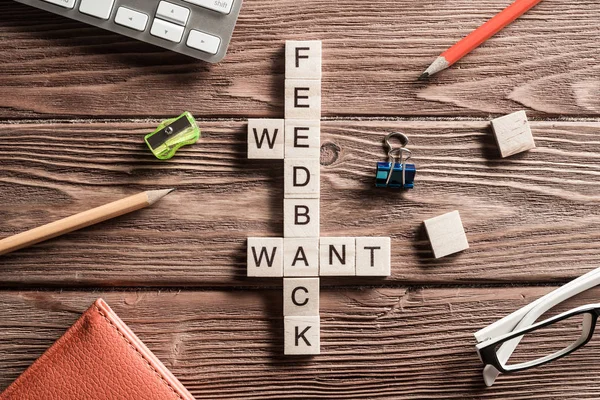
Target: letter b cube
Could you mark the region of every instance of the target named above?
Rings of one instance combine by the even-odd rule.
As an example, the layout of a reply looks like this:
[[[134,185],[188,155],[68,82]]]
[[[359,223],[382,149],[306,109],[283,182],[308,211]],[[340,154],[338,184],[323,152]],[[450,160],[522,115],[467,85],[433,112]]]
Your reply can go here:
[[[284,236],[287,238],[315,238],[319,237],[320,230],[319,211],[319,199],[286,199],[284,201]]]

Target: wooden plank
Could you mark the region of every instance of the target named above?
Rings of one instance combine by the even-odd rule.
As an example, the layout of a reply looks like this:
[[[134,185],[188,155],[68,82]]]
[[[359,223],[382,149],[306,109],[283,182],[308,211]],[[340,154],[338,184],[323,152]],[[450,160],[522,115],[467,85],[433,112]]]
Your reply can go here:
[[[564,281],[597,267],[600,250],[599,122],[531,122],[537,148],[509,159],[501,159],[487,122],[362,121],[326,121],[323,126],[321,166],[321,230],[323,236],[392,236],[392,276],[387,282],[430,284],[502,282],[506,283]],[[279,160],[247,160],[245,122],[200,122],[204,135],[196,145],[182,148],[172,160],[160,163],[144,146],[141,138],[155,123],[51,124],[0,124],[6,134],[0,144],[0,219],[0,238],[147,189],[174,187],[178,190],[152,207],[3,257],[1,285],[69,285],[152,286],[281,285],[281,280],[246,279],[246,237],[281,237],[283,232],[283,162]],[[415,189],[403,193],[374,189],[375,163],[386,158],[381,143],[386,133],[398,129],[408,134],[418,171]],[[433,259],[421,221],[451,210],[459,209],[471,248],[466,252],[438,260]],[[335,279],[336,284],[381,283],[381,279],[362,278]]]
[[[294,0],[245,0],[228,55],[220,65],[211,65],[12,2],[0,3],[0,34],[3,39],[0,44],[0,92],[5,93],[0,104],[0,118],[21,118],[90,116],[114,118],[124,116],[138,117],[176,115],[186,110],[203,117],[264,117],[279,118],[283,117],[284,43],[291,39],[323,41],[323,116],[475,116],[502,115],[523,107],[533,119],[549,115],[594,116],[600,115],[600,84],[596,78],[600,72],[600,41],[596,40],[600,3],[594,1],[546,0],[457,64],[428,83],[417,82],[416,78],[444,50],[506,6],[507,0],[485,0],[475,4],[470,0],[426,1],[400,0],[366,3],[362,0],[308,0],[299,2]]]
[[[600,394],[596,377],[600,372],[598,361],[600,342],[594,338],[585,348],[547,366],[500,378],[492,388],[485,389],[481,376],[482,366],[475,352],[472,333],[553,289],[541,287],[463,288],[434,289],[376,288],[360,290],[323,290],[321,296],[321,356],[300,360],[283,356],[283,324],[281,291],[85,292],[23,292],[5,291],[0,294],[0,390],[5,387],[52,344],[96,298],[102,297],[198,399],[281,399],[304,398],[353,399],[365,398],[378,399],[539,399],[541,393],[547,398],[574,399],[597,399]],[[560,310],[598,301],[600,289],[595,289],[562,306]]]

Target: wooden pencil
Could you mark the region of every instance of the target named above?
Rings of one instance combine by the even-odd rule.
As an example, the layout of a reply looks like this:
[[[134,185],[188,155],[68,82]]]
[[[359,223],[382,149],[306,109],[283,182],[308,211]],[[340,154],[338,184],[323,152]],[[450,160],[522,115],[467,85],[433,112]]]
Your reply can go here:
[[[440,55],[425,71],[418,79],[423,80],[449,67],[508,25],[518,18],[537,4],[543,0],[516,0],[516,1],[451,47]]]
[[[86,211],[15,235],[4,239],[0,240],[0,256],[35,244],[94,224],[126,214],[146,207],[155,203],[165,196],[173,191],[174,189],[147,191]]]

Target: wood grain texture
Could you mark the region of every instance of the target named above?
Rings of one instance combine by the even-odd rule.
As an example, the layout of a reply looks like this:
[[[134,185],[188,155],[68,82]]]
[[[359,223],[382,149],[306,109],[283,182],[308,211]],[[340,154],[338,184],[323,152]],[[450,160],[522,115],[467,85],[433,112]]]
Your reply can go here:
[[[0,258],[0,391],[55,342],[96,298],[103,297],[199,399],[572,399],[599,399],[598,340],[577,353],[546,367],[502,378],[491,389],[484,388],[472,333],[553,289],[520,286],[561,283],[597,267],[600,250],[600,80],[600,42],[598,38],[599,1],[546,0],[460,62],[427,83],[417,82],[418,75],[444,50],[506,6],[509,0],[377,0],[245,0],[228,56],[222,64],[211,65],[9,1],[0,2],[0,168],[0,238],[148,189],[174,187],[178,190],[153,207]],[[246,278],[246,237],[283,235],[283,161],[247,160],[246,119],[283,117],[284,43],[286,39],[323,40],[323,117],[321,157],[321,232],[328,236],[392,236],[392,276],[388,278],[321,279],[322,355],[315,358],[283,358],[282,279]],[[418,171],[415,189],[405,193],[373,189],[375,163],[385,158],[381,139],[392,130],[407,132]],[[197,145],[183,148],[167,163],[154,159],[141,139],[161,121],[185,110],[199,118],[204,135]],[[526,108],[538,148],[501,160],[487,119]],[[467,252],[434,260],[421,221],[458,208],[471,246]],[[564,305],[562,309],[598,301],[600,288]],[[465,287],[491,283],[495,287]]]
[[[321,297],[322,355],[312,358],[283,357],[281,291],[121,292],[0,292],[0,327],[0,390],[5,387],[52,344],[96,298],[101,296],[198,399],[445,399],[596,399],[600,396],[598,356],[600,341],[593,339],[584,349],[549,365],[509,376],[501,376],[493,388],[485,388],[481,376],[482,367],[474,348],[473,332],[552,290],[553,288],[508,288],[394,289],[372,288],[353,290],[322,290]],[[596,289],[563,306],[568,307],[597,302],[600,290]]]
[[[323,236],[392,236],[392,277],[382,282],[408,284],[562,282],[597,267],[600,248],[600,207],[598,122],[531,122],[537,148],[502,161],[487,122],[365,121],[340,121],[323,122],[321,157],[321,230]],[[147,189],[174,187],[178,189],[153,207],[2,257],[1,285],[218,286],[282,285],[280,280],[246,279],[246,238],[255,236],[278,237],[283,233],[283,161],[246,160],[246,123],[236,121],[200,122],[204,135],[196,145],[184,148],[169,162],[156,161],[141,140],[156,123],[36,124],[0,125],[12,134],[0,143],[0,162],[3,171],[0,181],[0,236],[6,236]],[[386,157],[382,147],[383,137],[394,129],[408,134],[418,172],[415,189],[404,193],[373,189],[375,163]],[[459,209],[471,248],[455,256],[434,260],[422,225],[424,219]],[[381,283],[381,280],[349,279],[334,282],[341,284]]]
[[[416,78],[440,53],[506,6],[507,0],[487,0],[474,3],[469,0],[434,1],[386,0],[367,2],[363,0],[269,0],[245,0],[228,56],[221,65],[210,65],[92,27],[8,1],[0,3],[0,58],[0,92],[5,94],[0,102],[0,118],[75,117],[88,116],[113,118],[177,115],[186,109],[202,117],[279,117],[283,116],[284,41],[291,39],[318,39],[323,41],[323,116],[483,116],[504,114],[525,107],[531,117],[562,116],[598,116],[600,112],[600,44],[597,28],[600,5],[597,1],[546,0],[457,64],[428,83],[417,82]]]

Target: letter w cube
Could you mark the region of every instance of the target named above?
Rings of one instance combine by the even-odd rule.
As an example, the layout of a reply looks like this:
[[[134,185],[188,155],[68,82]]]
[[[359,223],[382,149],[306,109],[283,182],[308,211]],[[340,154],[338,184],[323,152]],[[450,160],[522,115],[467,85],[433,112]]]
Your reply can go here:
[[[283,238],[248,238],[247,259],[247,277],[283,277]]]
[[[282,119],[248,119],[248,159],[283,159],[285,150],[285,121]]]

